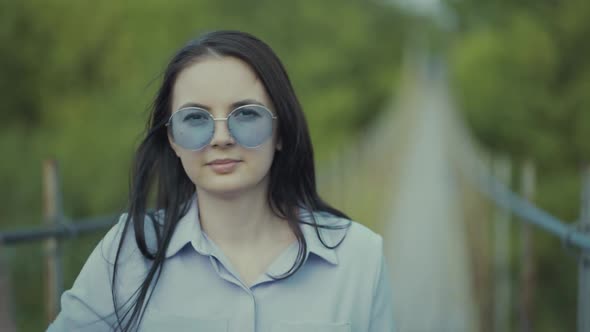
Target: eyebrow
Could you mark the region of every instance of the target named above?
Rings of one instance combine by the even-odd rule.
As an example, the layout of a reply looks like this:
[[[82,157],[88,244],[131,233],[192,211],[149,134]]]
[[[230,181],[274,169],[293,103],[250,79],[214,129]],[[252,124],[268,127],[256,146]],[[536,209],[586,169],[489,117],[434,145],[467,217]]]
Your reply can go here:
[[[232,103],[231,105],[231,109],[234,109],[241,106],[254,104],[266,107],[263,103],[258,101],[254,99],[245,99]],[[195,107],[204,109],[208,111],[212,110],[209,106],[194,102],[188,102],[179,107],[179,109],[181,109],[189,107]]]

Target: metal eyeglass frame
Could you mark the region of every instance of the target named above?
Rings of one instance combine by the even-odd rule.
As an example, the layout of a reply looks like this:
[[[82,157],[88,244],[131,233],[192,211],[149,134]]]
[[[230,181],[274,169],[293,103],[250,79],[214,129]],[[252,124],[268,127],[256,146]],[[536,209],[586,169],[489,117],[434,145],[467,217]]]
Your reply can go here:
[[[278,119],[268,108],[262,105],[258,104],[245,104],[247,105],[242,105],[234,109],[229,113],[227,117],[214,118],[210,112],[203,108],[197,107],[186,107],[179,109],[171,115],[165,125],[169,130],[173,116],[180,111],[188,109],[192,109],[201,110],[208,114],[209,117],[214,121],[226,121],[227,130],[230,136],[234,142],[243,147],[249,149],[254,149],[260,147],[266,140],[262,143],[256,146],[252,147],[247,147],[242,145],[236,140],[227,124],[227,120],[237,111],[243,108],[250,107],[262,108],[263,109],[270,114],[272,120]],[[213,139],[215,132],[215,127],[213,133],[213,134],[207,144],[202,147],[198,149],[185,149],[191,151],[199,151],[203,149],[210,144]],[[274,130],[274,123],[273,125],[273,132]],[[171,137],[174,139],[174,136]]]

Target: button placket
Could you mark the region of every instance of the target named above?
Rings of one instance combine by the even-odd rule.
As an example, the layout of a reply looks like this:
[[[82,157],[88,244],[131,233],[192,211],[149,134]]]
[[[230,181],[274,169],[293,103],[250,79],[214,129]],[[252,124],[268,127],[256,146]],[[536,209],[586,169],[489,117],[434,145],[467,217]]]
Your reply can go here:
[[[253,292],[250,292],[250,296],[252,301],[252,315],[251,313],[252,325],[253,331],[256,331],[257,327],[257,305],[256,298]]]
[[[244,287],[243,283],[230,272],[226,269],[224,265],[217,257],[213,255],[209,255],[209,257],[210,261],[214,268],[214,269],[218,276],[227,281],[240,287],[240,288],[244,288]]]
[[[256,317],[257,313],[256,306],[256,301],[252,292],[247,291],[245,292],[239,292],[235,298],[232,304],[235,308],[232,314],[229,332],[256,332]]]

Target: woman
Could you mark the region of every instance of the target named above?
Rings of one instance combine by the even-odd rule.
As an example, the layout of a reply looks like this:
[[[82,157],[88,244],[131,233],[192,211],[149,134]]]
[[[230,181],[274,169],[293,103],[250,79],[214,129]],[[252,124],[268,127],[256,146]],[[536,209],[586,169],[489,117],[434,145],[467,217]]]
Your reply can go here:
[[[132,179],[129,210],[109,232],[89,257],[72,288],[62,295],[62,310],[48,331],[249,331],[253,332],[290,331],[393,331],[390,287],[383,258],[381,237],[322,201],[316,190],[312,145],[302,110],[283,66],[269,46],[253,36],[238,31],[216,31],[204,35],[183,47],[173,58],[167,67],[153,106],[146,136],[137,150]],[[148,210],[150,204],[155,205],[155,212]]]

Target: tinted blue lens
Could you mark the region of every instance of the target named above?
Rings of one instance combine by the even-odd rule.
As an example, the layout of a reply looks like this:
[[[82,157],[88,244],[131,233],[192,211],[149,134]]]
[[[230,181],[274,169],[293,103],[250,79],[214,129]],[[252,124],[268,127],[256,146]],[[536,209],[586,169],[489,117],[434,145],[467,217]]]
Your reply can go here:
[[[232,112],[228,120],[228,127],[230,132],[238,144],[248,148],[253,148],[259,146],[272,136],[273,124],[272,114],[265,107],[256,105],[246,105],[238,108]]]
[[[213,136],[215,125],[210,113],[204,110],[196,108],[184,108],[174,113],[171,118],[170,125],[173,140],[178,145],[186,149],[193,150],[199,150],[209,144]]]

